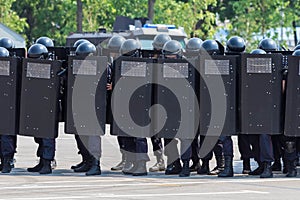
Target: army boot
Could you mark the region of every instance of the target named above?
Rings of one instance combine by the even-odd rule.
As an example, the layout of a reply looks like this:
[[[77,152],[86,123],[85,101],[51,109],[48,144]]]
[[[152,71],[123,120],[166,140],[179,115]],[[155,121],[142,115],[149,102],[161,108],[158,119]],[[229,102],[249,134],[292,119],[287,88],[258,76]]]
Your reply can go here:
[[[83,162],[79,167],[72,169],[75,171],[73,172],[78,172],[78,173],[82,172],[86,172],[90,170],[92,166],[92,157],[88,157],[90,158],[85,158],[84,157]]]
[[[100,162],[99,160],[101,159],[92,158],[94,159],[91,161],[91,167],[85,174],[86,176],[97,175],[101,175]]]
[[[297,162],[297,166],[300,166],[300,152],[298,152],[297,157],[298,155]]]
[[[260,178],[272,178],[273,176],[271,165],[271,162],[263,162],[263,171],[261,175],[260,174]]]
[[[30,172],[38,172],[42,169],[43,165],[43,159],[40,157],[39,163],[35,166],[31,168],[27,168],[27,171]]]
[[[83,166],[86,159],[85,160],[84,156],[82,156],[82,161],[79,163],[75,165],[71,166],[71,170],[72,168],[73,170],[82,166],[82,164]]]
[[[158,150],[154,152],[154,153],[156,157],[157,161],[154,165],[155,166],[150,167],[149,170],[151,172],[163,171],[165,170],[165,166],[163,156],[163,154],[161,150]]]
[[[287,171],[286,177],[296,177],[297,175],[297,160],[289,161],[287,159],[286,163]]]
[[[141,161],[138,161],[137,160],[136,165],[133,171],[132,175],[135,176],[143,176],[147,175],[146,162],[145,160],[139,160]]]
[[[209,175],[217,175],[223,171],[224,169],[225,162],[224,157],[225,156],[216,156],[216,159],[217,165],[213,170],[209,172]]]
[[[177,159],[177,160],[167,166],[167,169],[165,171],[165,175],[170,175],[179,174],[181,172],[182,168],[180,161],[180,159]]]
[[[250,172],[249,171],[249,175],[261,175],[263,173],[264,167],[263,169],[263,164],[260,162],[258,162],[258,167],[254,170]]]
[[[243,167],[242,174],[249,174],[251,171],[250,159],[244,159],[243,162]]]
[[[125,162],[124,166],[122,170],[122,173],[126,175],[132,175],[133,171],[134,173],[135,167],[136,166],[134,162],[127,160],[125,160]]]
[[[181,172],[179,173],[179,177],[189,177],[190,175],[189,160],[183,160],[183,166]]]
[[[51,160],[46,159],[42,159],[43,165],[43,166],[39,172],[41,174],[50,174],[52,173]]]
[[[272,169],[272,171],[281,171],[282,169],[281,163],[280,159],[276,159],[271,167]]]
[[[233,177],[233,157],[231,156],[224,156],[225,158],[225,165],[224,169],[220,174],[219,172],[218,177]]]
[[[126,156],[126,152],[125,154],[124,150],[120,150],[122,156],[121,160],[116,166],[112,167],[111,168],[112,171],[118,171],[122,170],[125,164]]]
[[[209,160],[207,159],[202,159],[202,163],[201,168],[200,167],[197,171],[197,174],[203,175],[205,174],[209,174],[210,171],[209,166]]]
[[[3,160],[3,164],[2,173],[10,173],[12,168],[11,167],[11,158],[7,157],[6,156]]]
[[[198,170],[200,168],[201,168],[200,162],[199,161],[201,160],[198,159],[194,159],[196,160],[192,160],[192,164],[193,163],[190,168],[190,172],[194,172]]]

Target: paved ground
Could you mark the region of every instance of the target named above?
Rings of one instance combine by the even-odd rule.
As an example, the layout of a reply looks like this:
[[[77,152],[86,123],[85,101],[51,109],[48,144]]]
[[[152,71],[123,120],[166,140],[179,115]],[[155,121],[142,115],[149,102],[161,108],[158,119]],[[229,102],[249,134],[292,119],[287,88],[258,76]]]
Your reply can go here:
[[[299,199],[300,193],[300,175],[295,178],[285,178],[283,174],[278,173],[271,179],[261,179],[257,177],[249,177],[241,174],[241,161],[239,161],[239,156],[236,152],[234,165],[235,171],[235,177],[221,179],[214,176],[200,176],[193,173],[191,177],[187,178],[180,178],[176,175],[172,176],[166,176],[162,173],[151,173],[145,177],[139,177],[125,176],[118,172],[110,172],[110,167],[117,163],[120,159],[120,155],[117,147],[116,138],[112,136],[104,136],[102,141],[103,147],[103,156],[101,160],[102,176],[87,177],[82,173],[73,173],[70,169],[71,165],[80,161],[80,156],[78,156],[75,141],[72,135],[61,134],[57,141],[57,149],[56,153],[57,167],[52,175],[44,175],[42,176],[37,173],[27,173],[25,168],[33,166],[36,162],[35,154],[36,146],[32,138],[28,137],[19,137],[18,144],[18,148],[16,167],[9,175],[0,174],[0,199],[29,200],[82,199],[109,199],[113,200],[124,199],[159,199],[163,197],[164,200],[173,199],[199,199],[203,198],[210,199],[228,199],[232,200],[249,199]],[[151,159],[147,166],[151,166],[155,160],[152,153],[150,153]],[[255,163],[253,162],[252,168],[255,168]]]

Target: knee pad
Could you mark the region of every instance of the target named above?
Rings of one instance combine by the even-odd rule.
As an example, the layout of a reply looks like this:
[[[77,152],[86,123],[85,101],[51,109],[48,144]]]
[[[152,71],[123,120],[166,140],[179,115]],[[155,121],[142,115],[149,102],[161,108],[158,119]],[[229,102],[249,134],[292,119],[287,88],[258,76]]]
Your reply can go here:
[[[285,144],[285,151],[288,153],[292,153],[296,151],[296,146],[295,142],[290,141],[286,141]]]

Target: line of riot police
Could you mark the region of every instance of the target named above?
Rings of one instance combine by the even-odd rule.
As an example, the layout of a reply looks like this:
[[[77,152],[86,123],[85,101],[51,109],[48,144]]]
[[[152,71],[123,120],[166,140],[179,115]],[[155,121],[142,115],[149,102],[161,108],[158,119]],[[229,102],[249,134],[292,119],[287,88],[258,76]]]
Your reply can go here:
[[[149,171],[165,171],[165,175],[178,174],[182,177],[190,176],[190,172],[196,170],[198,174],[216,174],[220,177],[233,177],[233,146],[231,135],[238,135],[239,147],[243,161],[243,173],[268,178],[273,176],[271,164],[274,160],[274,152],[283,158],[288,176],[293,177],[297,175],[296,167],[299,149],[299,113],[298,96],[299,59],[297,52],[279,52],[276,43],[269,39],[262,40],[259,46],[260,50],[255,50],[250,54],[244,53],[245,44],[242,38],[233,37],[228,40],[225,51],[221,44],[213,40],[202,41],[197,38],[190,39],[184,52],[182,45],[168,36],[160,34],[153,40],[154,51],[142,50],[138,41],[131,39],[126,40],[118,36],[111,38],[108,43],[108,49],[100,49],[87,41],[81,40],[75,43],[74,47],[55,47],[49,38],[42,37],[28,49],[27,58],[23,49],[14,49],[12,45],[2,45],[0,62],[1,100],[1,161],[2,173],[9,173],[12,167],[11,163],[16,149],[16,135],[32,136],[39,145],[37,155],[40,159],[39,163],[28,171],[43,174],[52,173],[51,163],[55,156],[55,139],[58,135],[58,122],[65,121],[65,132],[75,135],[77,146],[82,157],[82,162],[72,167],[75,172],[86,172],[86,175],[101,175],[100,163],[101,151],[101,137],[105,132],[105,123],[111,124],[111,135],[117,135],[123,161],[111,170],[121,170],[125,174],[137,176],[147,175],[146,163],[149,159],[148,154],[147,137],[151,138],[154,154],[157,158],[157,162]],[[209,168],[209,161],[212,157],[213,148],[218,166],[212,171]],[[252,156],[258,163],[258,169],[251,171],[250,160]],[[164,166],[163,151],[167,158],[167,167]],[[273,151],[273,143],[277,145],[278,151]],[[181,145],[180,152],[177,148],[178,139]],[[190,159],[193,164],[190,168]]]

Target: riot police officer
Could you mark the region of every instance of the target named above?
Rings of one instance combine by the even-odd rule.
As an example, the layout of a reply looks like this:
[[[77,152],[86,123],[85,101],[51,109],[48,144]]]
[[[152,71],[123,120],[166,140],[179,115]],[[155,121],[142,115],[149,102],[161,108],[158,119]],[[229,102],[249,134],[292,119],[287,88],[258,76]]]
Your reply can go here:
[[[44,138],[34,137],[34,141],[38,144],[37,155],[40,159],[38,164],[35,166],[31,168],[27,168],[28,173],[29,172],[38,172],[41,174],[48,174],[52,173],[51,161],[53,161],[55,156],[55,138]],[[44,45],[40,44],[34,44],[29,48],[28,53],[28,58],[41,59],[48,59],[48,51],[46,47]]]
[[[0,148],[1,164],[0,169],[2,172],[3,173],[10,173],[12,168],[12,164],[14,156],[16,149],[16,136],[14,135],[0,135]],[[4,38],[0,39],[0,46],[5,46],[9,48],[13,47],[13,41],[9,39],[4,41],[3,39]],[[9,57],[9,52],[6,48],[2,47],[0,47],[0,57]]]
[[[87,176],[96,175],[100,175],[101,173],[100,163],[101,153],[102,155],[101,148],[101,139],[100,135],[82,135],[79,133],[75,135],[77,146],[81,155],[82,155],[83,161],[77,165],[73,167],[74,172],[86,172],[85,175]],[[75,52],[76,56],[80,56],[84,57],[91,56],[95,54],[96,54],[96,47],[92,43],[83,41],[76,47],[76,51]]]

